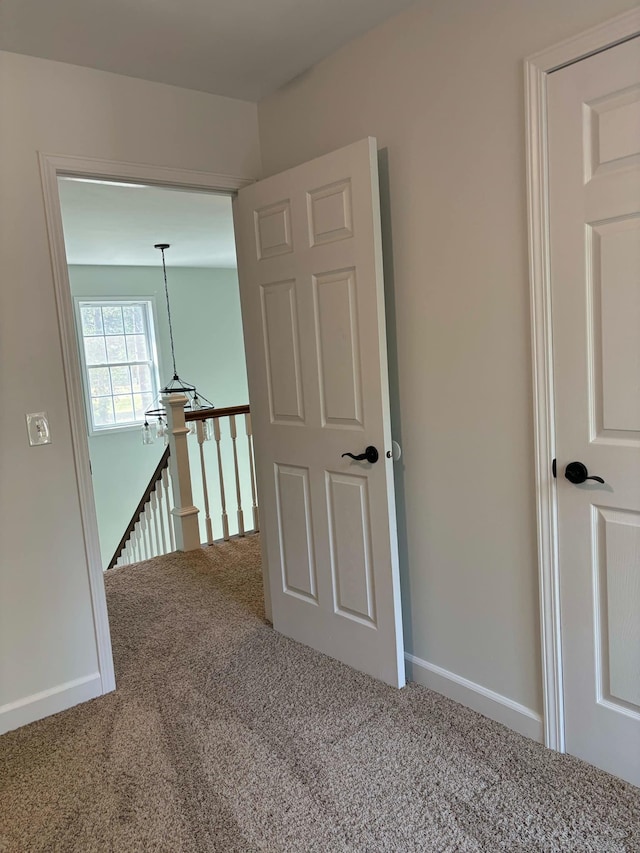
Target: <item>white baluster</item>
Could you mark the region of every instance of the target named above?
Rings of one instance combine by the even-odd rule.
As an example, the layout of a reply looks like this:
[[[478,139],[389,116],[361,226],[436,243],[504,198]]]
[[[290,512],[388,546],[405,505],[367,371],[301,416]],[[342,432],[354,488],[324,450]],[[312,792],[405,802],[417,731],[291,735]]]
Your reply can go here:
[[[253,449],[252,430],[251,416],[250,413],[245,413],[245,423],[248,447],[252,501],[253,524],[254,532],[259,532],[259,521],[256,486]]]
[[[175,552],[175,540],[173,522],[173,517],[171,514],[171,503],[170,476],[169,469],[165,468],[162,472],[162,480],[164,496],[165,509],[169,534],[170,548],[171,552]]]
[[[142,528],[144,533],[146,559],[153,557],[153,550],[151,536],[151,528],[150,517],[148,513],[148,504],[146,504],[141,514],[141,519],[143,524]]]
[[[136,562],[140,562],[142,558],[141,533],[139,521],[135,524],[133,533],[134,541],[134,547]]]
[[[239,536],[245,536],[244,525],[244,517],[243,513],[239,472],[237,450],[237,437],[236,420],[235,415],[231,415],[229,419],[230,423],[230,430],[232,442],[235,476],[237,503],[238,531]]]
[[[164,552],[161,549],[160,536],[158,522],[158,505],[155,485],[150,497],[151,513],[153,518],[155,538],[155,557]]]
[[[219,479],[222,513],[221,513],[223,533],[223,539],[228,542],[229,536],[228,519],[226,509],[226,503],[224,481],[220,444],[221,436],[219,418],[214,418],[214,437],[216,444]]]
[[[158,511],[159,523],[161,538],[161,553],[166,555],[167,551],[165,521],[165,514],[163,510],[163,483],[161,477],[156,484],[156,492]]]
[[[150,559],[152,555],[149,534],[149,527],[146,512],[146,506],[141,513],[141,525],[142,537],[144,544],[145,559]]]
[[[141,515],[139,521],[138,542],[139,558],[141,562],[146,559],[144,539],[143,526],[143,520]]]
[[[206,537],[208,545],[213,545],[213,535],[209,504],[208,488],[204,452],[204,424],[202,420],[198,420],[196,424],[197,438],[199,449],[201,471],[205,516]]]

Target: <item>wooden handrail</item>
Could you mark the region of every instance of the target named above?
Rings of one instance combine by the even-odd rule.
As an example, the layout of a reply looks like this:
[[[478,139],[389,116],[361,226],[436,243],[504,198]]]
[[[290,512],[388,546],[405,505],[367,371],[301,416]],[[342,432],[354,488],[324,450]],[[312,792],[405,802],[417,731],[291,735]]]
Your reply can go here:
[[[162,456],[137,507],[134,512],[122,538],[119,543],[109,564],[107,570],[113,568],[117,562],[130,536],[139,520],[146,505],[149,501],[158,481],[161,479],[163,470],[168,467],[170,452],[170,447],[166,446]]]
[[[206,408],[188,411],[185,412],[185,421],[196,421],[214,419],[228,416],[250,414],[250,404],[221,408]]]

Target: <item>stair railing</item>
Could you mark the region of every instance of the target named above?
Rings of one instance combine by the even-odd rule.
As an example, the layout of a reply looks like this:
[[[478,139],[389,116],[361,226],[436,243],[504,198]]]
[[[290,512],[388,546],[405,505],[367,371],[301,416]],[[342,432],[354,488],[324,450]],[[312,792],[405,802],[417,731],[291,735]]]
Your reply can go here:
[[[184,411],[185,398],[181,395],[171,395],[164,398],[169,442],[107,568],[133,563],[177,550],[186,551],[200,548],[202,539],[197,518],[199,511],[193,504],[193,485],[187,438],[194,424],[197,441],[200,473],[198,483],[202,491],[206,545],[221,540],[229,541],[233,526],[235,535],[242,536],[259,530],[259,512],[257,496],[252,426],[249,405]],[[235,522],[230,526],[227,505],[229,491],[235,497]],[[208,466],[217,468],[213,484],[209,482]],[[219,511],[219,518],[212,518],[211,496]],[[244,441],[239,440],[238,420],[243,424]],[[215,452],[204,450],[210,440],[214,442]]]
[[[145,491],[134,512],[107,568],[133,563],[175,550],[174,530],[171,515],[172,508],[169,469],[170,447],[166,447]]]
[[[237,536],[259,531],[259,515],[256,485],[252,425],[249,405],[222,408],[210,408],[185,412],[186,424],[195,423],[197,441],[199,446],[200,480],[202,488],[205,517],[206,543],[210,545],[217,539],[230,540],[230,527],[227,509],[228,491],[235,495]],[[217,471],[217,486],[220,510],[220,526],[211,516],[209,495],[210,490],[205,449],[205,443],[210,437],[215,441],[215,460]],[[231,440],[232,466],[226,466],[223,458],[226,438]],[[229,467],[233,469],[233,480],[230,490],[225,480],[229,475]],[[239,440],[238,420],[244,425],[244,441]],[[249,497],[250,490],[250,508],[248,504]],[[216,537],[217,532],[222,534]]]

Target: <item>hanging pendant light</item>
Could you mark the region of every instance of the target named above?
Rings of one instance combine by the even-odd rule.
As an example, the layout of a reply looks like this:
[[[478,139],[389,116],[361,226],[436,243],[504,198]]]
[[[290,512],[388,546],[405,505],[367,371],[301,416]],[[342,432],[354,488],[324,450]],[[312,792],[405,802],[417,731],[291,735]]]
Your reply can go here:
[[[160,395],[145,413],[145,419],[142,429],[142,436],[143,444],[152,444],[155,437],[164,439],[164,444],[168,443],[169,438],[166,420],[166,413],[162,400],[162,395],[181,393],[187,398],[185,405],[185,411],[193,411],[205,408],[214,408],[214,404],[203,395],[197,391],[196,386],[181,379],[177,371],[171,312],[168,289],[165,255],[165,250],[170,249],[170,244],[159,243],[153,246],[161,251],[165,294],[166,300],[173,371],[173,378],[160,390]],[[189,431],[191,435],[197,432],[196,422],[189,422]],[[157,418],[157,425],[154,433],[149,423],[149,419]],[[209,437],[205,428],[205,440]]]
[[[150,445],[154,443],[154,437],[151,428],[146,418],[142,428],[142,441],[143,445]]]

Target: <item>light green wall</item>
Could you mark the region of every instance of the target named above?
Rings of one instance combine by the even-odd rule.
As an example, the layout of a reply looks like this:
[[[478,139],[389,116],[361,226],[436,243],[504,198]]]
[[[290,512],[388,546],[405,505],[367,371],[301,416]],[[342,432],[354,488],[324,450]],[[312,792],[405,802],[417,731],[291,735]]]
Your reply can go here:
[[[177,367],[181,378],[195,385],[218,407],[245,404],[248,398],[237,275],[234,269],[169,268],[168,278]],[[107,565],[164,449],[161,442],[143,447],[139,428],[89,436],[89,444],[103,564]],[[155,298],[155,315],[161,385],[172,377],[170,342],[161,265],[157,267],[69,266],[71,290],[74,297]],[[237,531],[235,492],[230,443],[226,443],[224,463],[231,532]],[[203,502],[196,439],[189,437],[194,488],[194,504],[200,508],[201,538],[205,542]],[[217,473],[213,443],[205,445],[212,501],[211,514],[215,524],[219,522],[220,509],[217,495]],[[249,507],[250,484],[243,454],[241,463],[243,503]],[[239,434],[244,437],[244,423],[238,423]],[[244,455],[245,442],[241,439],[238,447]],[[250,513],[245,520],[246,528],[251,527]],[[219,538],[221,531],[214,526],[214,535]]]

